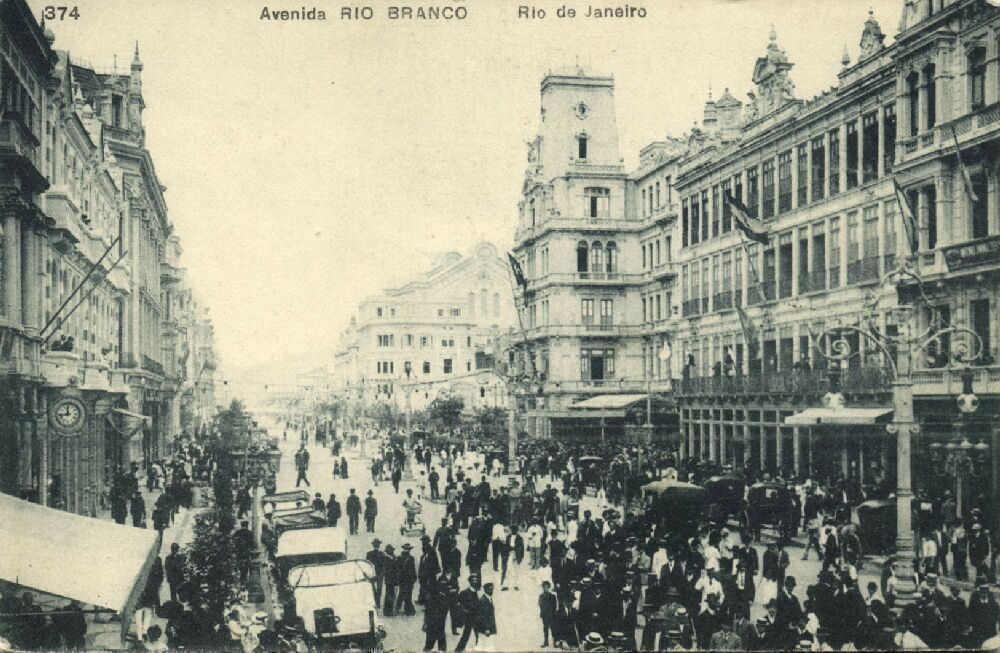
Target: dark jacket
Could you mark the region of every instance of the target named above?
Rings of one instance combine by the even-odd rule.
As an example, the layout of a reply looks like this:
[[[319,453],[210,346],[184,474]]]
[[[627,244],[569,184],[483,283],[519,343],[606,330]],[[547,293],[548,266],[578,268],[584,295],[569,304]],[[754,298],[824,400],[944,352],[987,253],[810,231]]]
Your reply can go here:
[[[550,592],[542,592],[539,596],[538,601],[540,618],[544,621],[549,621],[554,619],[556,615],[557,605],[557,597],[553,592],[549,591]]]
[[[432,547],[428,546],[423,551],[420,558],[417,575],[421,583],[425,583],[437,577],[441,570],[439,559],[437,553]]]
[[[491,598],[483,594],[479,599],[477,626],[477,630],[486,635],[494,635],[497,631],[496,624],[495,607]]]
[[[361,503],[360,499],[356,494],[348,495],[346,502],[346,511],[348,515],[359,515],[361,512]]]
[[[400,571],[399,581],[401,585],[411,585],[417,581],[417,575],[415,561],[411,554],[404,550],[397,559],[397,563]]]
[[[377,516],[378,512],[378,507],[377,500],[372,496],[366,497],[364,507],[364,512],[366,516],[373,517]]]
[[[165,559],[164,565],[164,569],[167,582],[171,585],[176,585],[184,581],[184,569],[186,560],[183,553],[170,553]]]

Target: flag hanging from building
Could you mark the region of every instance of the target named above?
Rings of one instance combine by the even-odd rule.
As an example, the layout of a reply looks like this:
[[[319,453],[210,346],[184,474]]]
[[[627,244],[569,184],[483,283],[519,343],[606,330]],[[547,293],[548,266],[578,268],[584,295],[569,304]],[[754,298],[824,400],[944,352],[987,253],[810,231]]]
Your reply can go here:
[[[729,206],[736,224],[743,234],[749,239],[766,246],[769,242],[769,236],[766,228],[762,221],[752,214],[749,209],[731,195],[729,191],[724,191],[724,197],[725,201]]]
[[[508,258],[516,283],[521,287],[524,292],[527,292],[527,287],[528,283],[520,264],[512,254],[508,252]]]
[[[757,358],[757,353],[759,344],[757,330],[754,324],[742,306],[737,305],[736,309],[740,320],[744,338],[747,344],[750,359],[753,360]]]
[[[952,123],[951,128],[953,139],[953,146],[960,170],[962,174],[965,187],[971,202],[975,203],[980,202],[974,190],[970,174],[964,163],[954,125]]]
[[[893,182],[897,201],[900,207],[903,225],[907,236],[907,243],[912,254],[916,253],[919,247],[918,226],[911,208],[903,190],[894,177]]]

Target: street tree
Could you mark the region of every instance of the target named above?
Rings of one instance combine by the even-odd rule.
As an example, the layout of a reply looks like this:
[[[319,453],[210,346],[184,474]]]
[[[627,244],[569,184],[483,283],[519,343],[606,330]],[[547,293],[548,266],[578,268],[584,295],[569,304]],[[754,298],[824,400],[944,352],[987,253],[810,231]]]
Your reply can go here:
[[[441,395],[432,400],[427,409],[428,418],[431,425],[439,432],[446,432],[458,428],[461,422],[461,416],[464,409],[464,401],[462,397],[457,395]]]

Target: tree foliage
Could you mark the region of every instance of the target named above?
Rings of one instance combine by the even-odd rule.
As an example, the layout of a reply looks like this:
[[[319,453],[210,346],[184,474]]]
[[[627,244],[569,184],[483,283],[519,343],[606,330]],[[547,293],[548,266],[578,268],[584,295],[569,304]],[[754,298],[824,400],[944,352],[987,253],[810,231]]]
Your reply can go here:
[[[477,410],[473,416],[473,428],[480,433],[484,439],[491,440],[501,443],[506,442],[507,432],[507,425],[508,415],[505,409],[497,407],[485,407]]]
[[[403,421],[403,417],[400,411],[394,405],[383,403],[377,403],[370,411],[368,416],[375,424],[380,429],[390,430],[398,428]]]
[[[464,401],[462,397],[457,395],[441,395],[432,400],[427,409],[427,416],[432,428],[440,432],[450,431],[459,427],[461,420],[461,415],[464,408]]]

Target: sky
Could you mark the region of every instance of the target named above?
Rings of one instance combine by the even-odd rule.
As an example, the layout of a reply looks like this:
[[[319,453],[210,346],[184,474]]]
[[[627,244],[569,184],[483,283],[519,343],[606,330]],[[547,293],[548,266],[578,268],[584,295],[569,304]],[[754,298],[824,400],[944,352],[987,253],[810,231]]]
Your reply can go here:
[[[467,8],[465,21],[389,21],[385,13],[399,1],[371,0],[372,21],[339,20],[340,2],[269,4],[261,0],[76,0],[80,19],[47,22],[56,34],[55,47],[100,69],[127,69],[137,40],[142,60],[147,140],[183,252],[188,282],[214,319],[218,353],[226,369],[245,368],[312,352],[333,351],[360,298],[429,270],[435,256],[451,250],[467,252],[483,238],[509,248],[513,237],[527,150],[539,123],[539,83],[547,70],[579,65],[614,76],[618,129],[626,167],[634,168],[640,147],[667,134],[682,136],[700,117],[710,86],[716,98],[727,88],[745,102],[755,60],[764,53],[772,24],[791,62],[797,97],[807,99],[834,85],[845,45],[853,61],[870,7],[890,42],[896,31],[904,0],[667,0],[630,3],[646,9],[646,19],[586,19],[588,3],[540,0],[529,5],[548,12],[544,20],[517,19],[519,2],[503,0],[443,0],[435,5]],[[259,19],[263,8],[298,9],[304,4],[325,10],[327,21],[275,23]],[[555,17],[561,5],[577,8],[575,20]],[[49,0],[27,0],[37,17]]]

